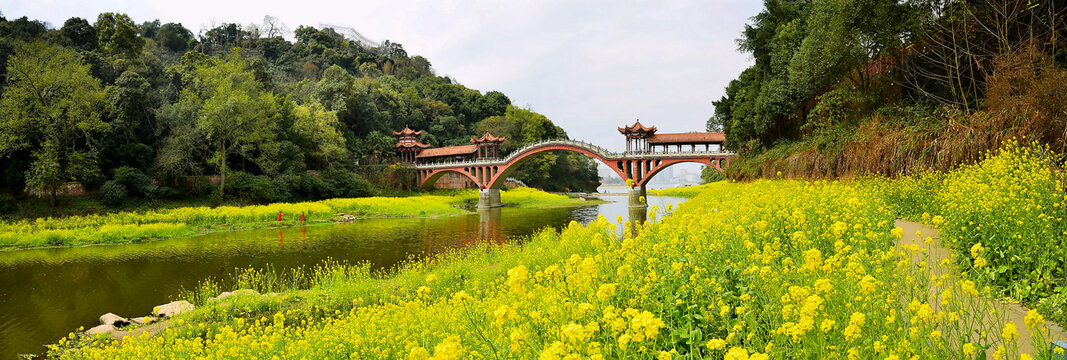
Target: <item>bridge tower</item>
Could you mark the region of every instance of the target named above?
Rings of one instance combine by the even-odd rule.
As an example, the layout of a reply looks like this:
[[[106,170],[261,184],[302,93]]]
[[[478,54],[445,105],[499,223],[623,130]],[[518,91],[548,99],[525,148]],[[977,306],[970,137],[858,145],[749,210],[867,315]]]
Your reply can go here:
[[[626,137],[627,147],[626,153],[647,153],[651,151],[648,140],[656,133],[657,129],[655,126],[647,127],[641,124],[639,119],[632,125],[618,128],[618,131]]]
[[[626,150],[626,154],[639,153],[648,153],[652,151],[649,145],[649,139],[654,136],[657,131],[656,126],[647,127],[640,123],[638,118],[635,123],[629,126],[619,127],[618,131],[625,136],[627,145]],[[640,208],[647,207],[646,199],[647,193],[644,181],[638,183],[631,178],[627,178],[627,184],[630,188],[629,199],[629,204],[631,208]],[[632,172],[635,169],[628,169]],[[631,176],[638,175],[633,173]]]
[[[498,146],[506,140],[506,137],[496,137],[487,131],[481,138],[471,138],[470,142],[477,146],[477,151],[476,160],[495,159],[499,157]]]
[[[414,164],[418,155],[421,151],[430,147],[430,145],[422,143],[417,140],[417,137],[421,135],[423,131],[414,131],[407,126],[403,130],[398,132],[394,131],[393,134],[399,140],[395,147],[396,149],[399,162],[404,162]]]

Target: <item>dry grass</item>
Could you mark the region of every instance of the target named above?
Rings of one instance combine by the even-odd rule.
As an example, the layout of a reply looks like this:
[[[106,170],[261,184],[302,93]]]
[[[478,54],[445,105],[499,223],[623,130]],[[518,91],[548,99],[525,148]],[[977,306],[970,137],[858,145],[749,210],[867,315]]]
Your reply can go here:
[[[1047,55],[1033,48],[1026,48],[997,59],[995,70],[988,80],[984,109],[977,111],[967,111],[944,108],[919,112],[889,111],[873,114],[853,128],[840,130],[832,135],[812,135],[798,142],[780,145],[760,153],[746,154],[731,164],[730,176],[737,179],[769,178],[779,176],[813,179],[838,178],[867,174],[894,176],[926,170],[945,170],[978,161],[984,153],[998,148],[1005,141],[1013,138],[1039,141],[1060,154],[1067,153],[1067,69],[1059,68]],[[835,143],[840,145],[827,147],[825,143]]]

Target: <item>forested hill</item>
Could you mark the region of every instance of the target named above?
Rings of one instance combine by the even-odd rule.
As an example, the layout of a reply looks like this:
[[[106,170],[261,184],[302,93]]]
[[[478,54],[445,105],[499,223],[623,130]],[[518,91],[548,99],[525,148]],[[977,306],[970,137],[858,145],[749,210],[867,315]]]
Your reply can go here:
[[[721,129],[727,133],[727,147],[739,151],[742,157],[731,162],[730,176],[737,178],[773,176],[834,177],[874,172],[890,175],[926,169],[947,169],[976,160],[985,151],[997,147],[1004,140],[1017,137],[1048,144],[1056,151],[1064,154],[1067,129],[1067,21],[1067,1],[974,0],[764,0],[764,9],[745,27],[738,41],[740,50],[751,54],[756,61],[727,86],[725,96],[715,102],[715,114],[708,122],[709,129]]]
[[[51,192],[65,182],[77,181],[106,193],[121,192],[124,196],[161,197],[181,195],[175,185],[194,175],[225,175],[225,184],[212,191],[238,194],[261,201],[360,195],[371,190],[357,173],[375,182],[379,189],[406,186],[402,169],[374,165],[391,163],[395,142],[391,132],[406,127],[425,131],[421,141],[437,146],[463,144],[490,128],[509,138],[511,147],[546,138],[567,137],[565,132],[542,115],[513,106],[505,94],[494,91],[482,93],[435,74],[427,58],[409,55],[399,43],[365,44],[346,37],[331,28],[300,26],[291,32],[276,19],[268,16],[261,25],[224,24],[195,34],[181,24],[150,21],[138,23],[124,14],[102,13],[95,19],[70,18],[57,29],[24,17],[10,21],[0,16],[0,52],[2,95],[0,129],[0,193]],[[597,176],[593,162],[577,157],[546,155],[516,174],[528,184],[550,190],[587,190],[596,186]],[[309,169],[323,175],[312,180]]]

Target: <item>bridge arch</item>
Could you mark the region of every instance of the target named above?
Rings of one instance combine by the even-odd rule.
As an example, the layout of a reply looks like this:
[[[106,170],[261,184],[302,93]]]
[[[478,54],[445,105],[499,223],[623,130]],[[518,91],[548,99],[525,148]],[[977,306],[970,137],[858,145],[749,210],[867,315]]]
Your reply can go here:
[[[721,164],[724,160],[720,158],[710,158],[708,159],[678,159],[664,160],[651,169],[645,176],[644,181],[647,182],[663,170],[673,165],[685,163],[693,163],[705,165],[725,174],[725,172]]]
[[[503,165],[504,169],[492,178],[485,188],[492,188],[497,189],[502,188],[504,183],[508,177],[526,161],[534,155],[545,152],[552,151],[569,151],[585,155],[604,164],[613,170],[619,176],[625,180],[629,178],[620,165],[616,167],[616,162],[608,159],[603,155],[598,153],[602,149],[588,148],[582,146],[567,144],[558,144],[548,143],[541,146],[537,146],[521,150],[506,157],[507,162]]]
[[[482,188],[481,184],[476,177],[469,173],[466,168],[454,168],[445,168],[443,169],[423,170],[419,170],[420,174],[419,178],[421,179],[420,183],[420,187],[427,189],[431,187],[435,182],[449,172],[459,174],[472,181],[481,188]]]

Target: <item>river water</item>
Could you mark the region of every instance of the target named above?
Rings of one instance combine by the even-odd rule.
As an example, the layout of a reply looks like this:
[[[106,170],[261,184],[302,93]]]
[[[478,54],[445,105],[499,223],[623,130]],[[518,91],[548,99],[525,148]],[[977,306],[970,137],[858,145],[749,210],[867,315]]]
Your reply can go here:
[[[182,287],[193,288],[200,281],[210,277],[226,279],[237,268],[273,266],[278,271],[300,266],[311,267],[330,259],[352,263],[369,262],[374,268],[387,268],[414,256],[426,255],[483,241],[513,241],[548,227],[559,229],[572,221],[589,223],[602,214],[613,221],[618,216],[630,218],[626,196],[605,196],[609,203],[571,208],[537,209],[504,208],[451,217],[408,219],[368,219],[342,224],[217,233],[199,236],[129,244],[0,252],[0,359],[16,359],[18,354],[44,352],[44,344],[51,344],[80,326],[87,328],[98,325],[98,316],[109,312],[128,317],[147,315],[154,306],[174,300]],[[648,205],[676,205],[686,199],[650,196]]]

